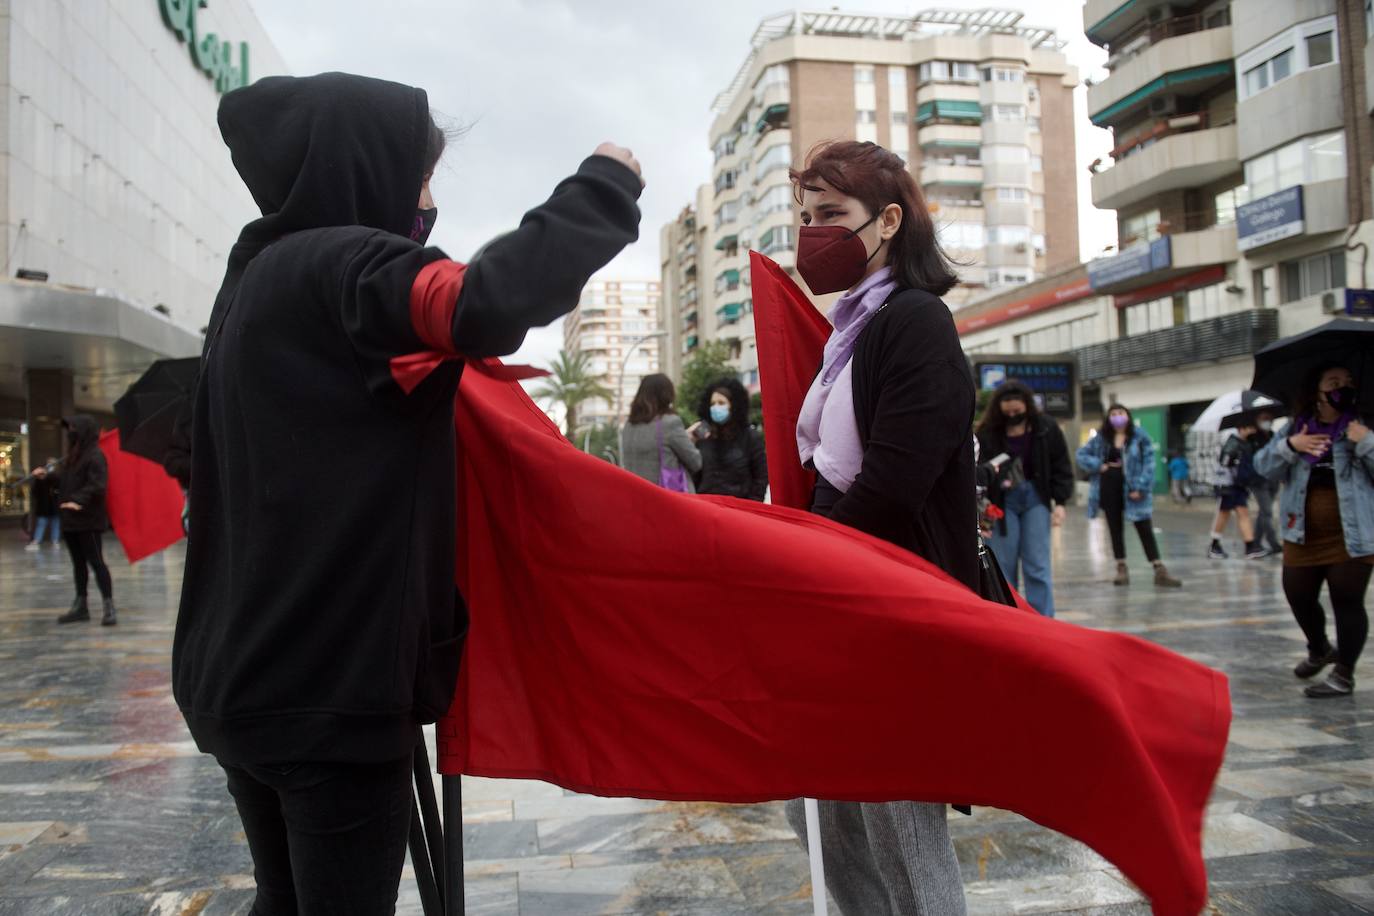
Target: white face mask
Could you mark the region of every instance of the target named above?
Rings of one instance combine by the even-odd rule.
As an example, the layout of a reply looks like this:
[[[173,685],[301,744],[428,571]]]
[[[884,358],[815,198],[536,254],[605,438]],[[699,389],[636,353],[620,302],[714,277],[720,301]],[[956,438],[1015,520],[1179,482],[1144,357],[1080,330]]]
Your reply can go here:
[[[1271,420],[1260,420],[1258,423],[1258,427],[1261,431],[1268,432],[1272,431],[1273,423]]]

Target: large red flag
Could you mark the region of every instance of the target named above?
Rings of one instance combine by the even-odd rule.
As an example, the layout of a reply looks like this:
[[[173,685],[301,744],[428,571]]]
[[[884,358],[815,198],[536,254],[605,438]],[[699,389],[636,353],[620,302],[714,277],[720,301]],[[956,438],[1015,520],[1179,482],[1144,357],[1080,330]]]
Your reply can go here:
[[[1010,809],[1091,845],[1141,887],[1161,914],[1197,913],[1207,897],[1200,841],[1204,809],[1223,755],[1231,713],[1225,676],[1136,637],[1086,629],[985,601],[911,553],[816,516],[788,508],[667,492],[571,446],[517,384],[469,370],[456,403],[460,536],[457,580],[470,605],[471,621],[458,693],[439,729],[442,773],[542,779],[592,795],[745,802],[806,796],[832,799],[964,802]]]
[[[145,458],[122,450],[118,430],[101,432],[99,443],[107,463],[109,476],[106,494],[107,509],[114,532],[131,564],[168,547],[183,537],[181,518],[184,500],[180,487],[161,466]]]

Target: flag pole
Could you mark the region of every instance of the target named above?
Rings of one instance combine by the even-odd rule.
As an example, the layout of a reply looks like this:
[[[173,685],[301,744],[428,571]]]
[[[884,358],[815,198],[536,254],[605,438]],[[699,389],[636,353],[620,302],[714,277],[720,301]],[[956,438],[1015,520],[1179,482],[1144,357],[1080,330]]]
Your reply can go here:
[[[813,909],[815,916],[827,916],[827,903],[818,800],[805,797],[804,804],[809,861],[812,889]]]

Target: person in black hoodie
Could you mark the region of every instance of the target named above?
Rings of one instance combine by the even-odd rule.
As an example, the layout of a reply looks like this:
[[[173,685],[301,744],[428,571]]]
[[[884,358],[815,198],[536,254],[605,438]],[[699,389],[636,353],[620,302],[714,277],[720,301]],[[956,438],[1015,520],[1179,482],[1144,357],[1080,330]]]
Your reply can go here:
[[[40,479],[56,477],[58,507],[61,512],[62,537],[68,548],[73,566],[76,596],[70,609],[56,619],[59,625],[87,621],[90,617],[87,601],[88,567],[94,572],[103,603],[102,626],[117,625],[117,613],[112,596],[112,578],[103,557],[102,533],[109,528],[105,499],[108,477],[107,462],[99,447],[99,424],[89,415],[78,414],[64,419],[61,423],[67,432],[67,454],[57,470],[50,475],[47,468],[34,468],[33,476]]]
[[[702,394],[696,407],[700,421],[692,426],[690,432],[702,457],[702,467],[698,474],[696,491],[700,494],[728,495],[763,502],[767,491],[768,479],[766,455],[762,436],[749,424],[749,397],[742,383],[733,378],[726,377],[713,382]]]
[[[1013,379],[997,387],[976,430],[982,461],[989,462],[1002,454],[1019,461],[1020,476],[1008,476],[1009,462],[1003,465],[996,484],[988,490],[991,501],[1003,511],[988,542],[1009,582],[1019,589],[1024,574],[1026,600],[1043,616],[1054,617],[1050,547],[1051,527],[1063,524],[1066,504],[1073,494],[1074,474],[1065,438],[1057,423],[1039,411],[1032,391],[1024,384]],[[1011,488],[1001,485],[1021,481]]]
[[[467,267],[423,244],[436,215],[427,184],[445,143],[420,88],[333,72],[308,78],[271,77],[223,96],[217,117],[234,164],[264,215],[242,229],[212,311],[194,400],[190,478],[194,486],[185,574],[173,650],[173,693],[197,745],[223,766],[254,858],[258,912],[391,912],[398,888],[411,809],[411,762],[422,724],[435,721],[451,704],[466,625],[465,607],[455,588],[456,512],[454,401],[465,358],[509,354],[530,330],[572,310],[587,279],[638,235],[639,166],[628,150],[605,143],[510,233],[494,241]],[[407,392],[392,375],[391,360],[426,350],[454,355]]]
[[[823,363],[802,405],[796,431],[800,459],[818,471],[811,511],[911,550],[976,591],[979,579],[973,424],[976,389],[949,310],[940,297],[958,280],[940,249],[923,196],[902,159],[872,142],[833,142],[812,151],[803,169],[790,173],[801,209],[797,269],[814,295],[844,292],[828,314],[835,327],[824,348]],[[827,886],[846,916],[884,912],[896,916],[960,916],[966,909],[960,871],[946,823],[946,805],[910,802],[862,803],[821,800],[820,837]],[[805,840],[806,824],[802,799],[793,799],[785,807],[790,826]]]

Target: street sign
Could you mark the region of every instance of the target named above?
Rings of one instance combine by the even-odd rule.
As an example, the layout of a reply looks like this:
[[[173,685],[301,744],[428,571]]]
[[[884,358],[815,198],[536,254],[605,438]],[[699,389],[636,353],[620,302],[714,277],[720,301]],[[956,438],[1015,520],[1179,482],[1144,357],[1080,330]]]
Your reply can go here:
[[[1015,361],[976,361],[973,367],[981,389],[990,390],[1009,380],[1019,381],[1029,387],[1036,397],[1038,403],[1048,415],[1070,419],[1075,416],[1074,405],[1075,366],[1072,361],[1058,360],[1019,360]]]
[[[1302,185],[1297,185],[1240,206],[1236,209],[1237,249],[1244,251],[1294,236],[1302,234],[1305,228]]]

